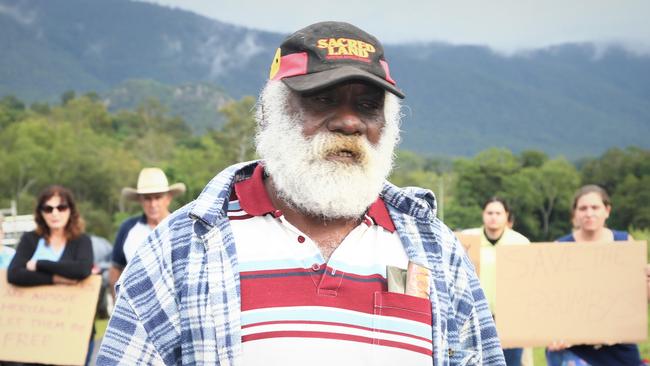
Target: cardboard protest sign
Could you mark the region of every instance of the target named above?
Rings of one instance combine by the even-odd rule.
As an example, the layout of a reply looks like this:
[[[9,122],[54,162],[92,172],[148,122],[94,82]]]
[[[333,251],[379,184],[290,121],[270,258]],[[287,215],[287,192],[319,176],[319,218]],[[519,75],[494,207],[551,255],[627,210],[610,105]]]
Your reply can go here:
[[[101,276],[93,275],[76,285],[54,285],[31,287],[19,287],[8,284],[5,271],[0,271],[0,360],[6,361],[29,362],[65,365],[84,365],[91,333],[101,281]]]
[[[455,234],[467,252],[470,259],[474,266],[476,270],[477,275],[481,274],[480,273],[480,260],[481,252],[480,248],[481,236],[472,234],[464,234],[457,231]]]
[[[503,347],[542,346],[561,340],[571,345],[584,344],[606,344],[628,342],[633,343],[645,340],[647,336],[647,294],[645,268],[646,264],[646,241],[631,242],[589,243],[539,243],[523,246],[497,246],[496,302],[498,310],[496,317],[497,330]]]

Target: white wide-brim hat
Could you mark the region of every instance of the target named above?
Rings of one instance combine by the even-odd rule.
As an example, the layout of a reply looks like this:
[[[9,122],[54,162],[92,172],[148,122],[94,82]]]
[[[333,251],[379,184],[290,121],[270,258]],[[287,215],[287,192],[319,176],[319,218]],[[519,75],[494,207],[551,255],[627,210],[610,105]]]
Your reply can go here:
[[[181,195],[186,191],[186,187],[184,183],[177,183],[169,185],[168,180],[164,172],[158,168],[143,168],[138,175],[137,188],[126,187],[122,189],[122,194],[126,199],[133,200],[138,200],[140,195],[160,193],[169,193],[173,196]]]

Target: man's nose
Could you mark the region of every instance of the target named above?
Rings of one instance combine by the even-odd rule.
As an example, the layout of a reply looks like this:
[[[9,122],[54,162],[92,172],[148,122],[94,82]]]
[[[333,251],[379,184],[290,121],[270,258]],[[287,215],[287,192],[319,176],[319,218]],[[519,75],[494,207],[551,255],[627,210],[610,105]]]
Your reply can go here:
[[[357,111],[349,106],[342,106],[337,112],[335,116],[328,122],[328,129],[333,132],[341,133],[347,135],[362,135],[366,133],[366,125],[359,115]]]

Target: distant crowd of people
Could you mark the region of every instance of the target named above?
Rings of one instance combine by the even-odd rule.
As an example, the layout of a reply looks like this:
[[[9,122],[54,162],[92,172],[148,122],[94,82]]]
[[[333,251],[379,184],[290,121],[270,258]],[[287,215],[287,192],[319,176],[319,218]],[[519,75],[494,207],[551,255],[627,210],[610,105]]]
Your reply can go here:
[[[506,245],[526,245],[531,243],[526,237],[512,229],[512,212],[506,200],[498,197],[491,197],[483,204],[483,227],[465,230],[462,233],[481,236],[480,281],[492,313],[496,316],[496,247]],[[571,217],[573,228],[571,233],[556,239],[557,243],[568,242],[609,242],[634,240],[628,232],[609,229],[606,224],[612,208],[610,197],[602,187],[595,185],[585,185],[576,191],[573,199]],[[592,346],[584,345],[573,346],[559,341],[550,345],[545,353],[548,366],[620,365],[643,365],[638,348],[635,344],[621,344]],[[514,348],[503,350],[507,365],[532,365],[532,354],[530,349]]]
[[[85,232],[85,224],[70,190],[59,185],[53,185],[48,187],[39,194],[34,211],[36,230],[23,234],[15,249],[3,245],[2,217],[0,214],[0,269],[7,269],[7,281],[15,286],[64,285],[73,285],[93,274],[93,249],[90,238]],[[109,282],[112,289],[121,272],[138,247],[157,224],[169,215],[169,206],[173,196],[184,193],[185,187],[184,183],[169,184],[166,176],[160,168],[145,168],[140,172],[136,188],[125,187],[122,193],[124,198],[140,202],[144,213],[139,216],[126,220],[121,226],[116,238],[112,255],[113,266],[110,270]],[[85,363],[89,365],[94,346],[95,326],[93,325]]]

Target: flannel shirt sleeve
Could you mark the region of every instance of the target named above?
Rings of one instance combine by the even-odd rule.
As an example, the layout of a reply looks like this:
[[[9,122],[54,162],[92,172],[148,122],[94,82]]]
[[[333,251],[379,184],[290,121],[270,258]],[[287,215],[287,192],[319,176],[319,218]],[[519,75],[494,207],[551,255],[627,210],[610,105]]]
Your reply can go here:
[[[163,359],[156,350],[149,338],[142,322],[131,305],[126,295],[126,291],[123,291],[119,296],[102,342],[96,361],[96,365],[164,365]]]
[[[461,343],[468,347],[477,348],[481,355],[481,361],[476,365],[505,365],[505,361],[493,318],[488,306],[487,302],[476,275],[470,276],[470,289],[474,303],[474,307],[467,320],[461,326],[460,333]],[[475,340],[476,336],[479,336],[480,341],[479,345]]]
[[[448,232],[442,235],[453,244],[453,253],[450,259],[456,269],[452,289],[452,302],[458,323],[459,344],[461,350],[460,354],[451,356],[452,364],[473,365],[493,365],[506,366],[505,361],[494,321],[474,267],[462,246],[452,232]]]

